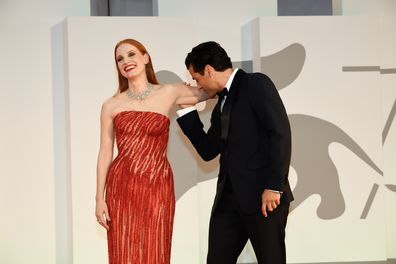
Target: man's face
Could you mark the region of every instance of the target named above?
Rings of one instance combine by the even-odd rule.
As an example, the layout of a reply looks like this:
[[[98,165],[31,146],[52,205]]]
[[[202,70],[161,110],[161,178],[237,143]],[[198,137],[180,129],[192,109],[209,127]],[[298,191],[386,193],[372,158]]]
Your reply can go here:
[[[197,84],[197,86],[198,86],[202,87],[209,95],[210,97],[214,97],[217,91],[218,91],[218,87],[216,85],[214,78],[210,77],[208,72],[205,70],[203,75],[197,72],[196,73],[191,65],[188,69],[194,81],[195,80]]]

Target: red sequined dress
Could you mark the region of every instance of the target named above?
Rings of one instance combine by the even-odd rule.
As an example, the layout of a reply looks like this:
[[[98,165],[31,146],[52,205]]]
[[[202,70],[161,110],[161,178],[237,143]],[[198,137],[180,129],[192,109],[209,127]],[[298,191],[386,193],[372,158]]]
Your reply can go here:
[[[169,118],[159,113],[144,111],[124,111],[117,114],[113,120],[118,153],[111,165],[108,173],[106,185],[106,199],[111,220],[109,224],[110,228],[108,232],[108,251],[110,264],[170,264],[170,259],[172,234],[175,204],[173,177],[172,171],[167,158],[167,146],[170,122]]]

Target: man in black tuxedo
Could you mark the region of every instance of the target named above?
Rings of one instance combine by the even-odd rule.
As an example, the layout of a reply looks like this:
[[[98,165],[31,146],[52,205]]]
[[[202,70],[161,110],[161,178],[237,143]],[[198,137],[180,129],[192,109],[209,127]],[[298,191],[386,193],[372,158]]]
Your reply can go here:
[[[203,129],[203,125],[195,108],[190,107],[177,111],[180,117],[176,120],[201,157],[208,162],[220,154],[220,167],[217,185],[217,191],[212,210],[209,229],[209,246],[207,260],[207,264],[232,264],[236,262],[248,239],[250,239],[259,264],[286,264],[285,239],[285,230],[290,202],[293,198],[288,179],[291,151],[291,135],[288,117],[278,92],[269,77],[261,73],[247,73],[239,69],[234,69],[226,52],[217,42],[205,42],[193,48],[186,58],[185,63],[194,80],[213,97],[218,94],[219,100],[211,115],[211,125],[206,133]]]

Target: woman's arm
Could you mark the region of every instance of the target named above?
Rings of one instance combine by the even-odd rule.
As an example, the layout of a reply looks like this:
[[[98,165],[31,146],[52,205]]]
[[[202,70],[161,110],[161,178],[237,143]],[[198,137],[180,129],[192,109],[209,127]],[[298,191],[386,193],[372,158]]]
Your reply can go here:
[[[175,104],[180,105],[194,105],[200,102],[208,100],[210,98],[206,91],[202,88],[200,87],[187,85],[185,84],[178,83],[176,84],[171,84],[170,86],[170,90],[176,95],[176,99]]]
[[[99,223],[100,224],[107,229],[110,229],[106,222],[111,220],[108,213],[107,205],[105,201],[105,186],[107,174],[110,165],[113,158],[114,136],[114,132],[111,113],[109,108],[108,103],[105,102],[102,107],[100,121],[101,125],[100,126],[100,146],[97,163],[97,179],[96,202],[96,217]]]

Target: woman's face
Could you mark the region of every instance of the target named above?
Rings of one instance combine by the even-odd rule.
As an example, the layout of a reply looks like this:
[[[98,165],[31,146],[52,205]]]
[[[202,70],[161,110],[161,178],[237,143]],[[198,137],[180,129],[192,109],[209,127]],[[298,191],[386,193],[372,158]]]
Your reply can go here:
[[[125,78],[130,79],[135,77],[143,73],[145,74],[145,67],[149,60],[148,54],[143,54],[134,46],[130,44],[124,43],[117,48],[116,53],[116,58],[117,66],[120,72]]]

